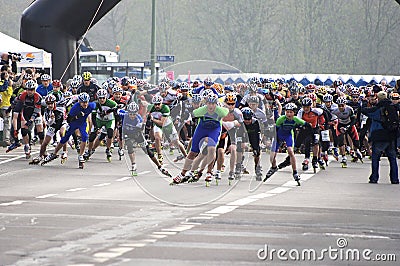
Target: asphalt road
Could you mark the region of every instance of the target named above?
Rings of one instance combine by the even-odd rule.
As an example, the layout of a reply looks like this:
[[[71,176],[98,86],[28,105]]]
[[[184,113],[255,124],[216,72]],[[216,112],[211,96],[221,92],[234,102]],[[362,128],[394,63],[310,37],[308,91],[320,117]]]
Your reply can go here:
[[[138,156],[138,178],[131,178],[124,158],[120,161],[114,157],[112,163],[106,162],[103,146],[97,150],[83,170],[78,168],[76,153],[71,149],[68,161],[62,166],[58,160],[43,166],[29,166],[21,148],[5,155],[5,148],[0,148],[0,265],[278,265],[398,265],[400,260],[399,185],[391,185],[388,176],[388,161],[384,157],[381,162],[381,179],[379,184],[368,184],[370,162],[367,158],[365,163],[349,163],[349,168],[343,169],[338,162],[332,161],[327,170],[301,172],[302,183],[299,188],[293,180],[289,168],[280,171],[264,184],[257,183],[252,174],[243,176],[241,180],[229,186],[227,180],[227,171],[222,174],[223,179],[217,187],[214,182],[207,189],[203,182],[185,185],[169,186],[170,179],[162,176],[141,151]],[[172,163],[173,156],[165,154],[165,164],[173,174],[177,174],[182,162]],[[267,154],[263,153],[264,174],[268,168]],[[246,154],[246,160],[249,169],[253,169],[252,159]],[[280,161],[285,155],[279,154]],[[302,159],[298,154],[299,165]]]

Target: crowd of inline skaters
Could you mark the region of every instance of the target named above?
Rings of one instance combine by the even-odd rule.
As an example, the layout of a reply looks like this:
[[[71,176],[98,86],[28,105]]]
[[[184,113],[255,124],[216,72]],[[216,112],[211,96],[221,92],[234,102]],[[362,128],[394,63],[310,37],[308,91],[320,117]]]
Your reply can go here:
[[[179,82],[165,78],[157,86],[133,77],[111,78],[99,85],[89,71],[75,76],[64,84],[46,74],[40,75],[40,85],[31,74],[25,73],[20,87],[14,89],[11,106],[8,111],[12,113],[11,133],[13,140],[6,152],[22,146],[28,160],[31,156],[31,143],[37,139],[41,146],[39,155],[33,158],[29,163],[43,165],[58,158],[61,150],[61,164],[68,159],[68,149],[77,149],[80,169],[87,162],[100,144],[105,145],[105,158],[111,162],[113,146],[118,146],[118,157],[129,156],[132,175],[137,175],[135,151],[141,148],[163,174],[172,177],[164,166],[163,149],[179,150],[179,154],[174,161],[184,160],[181,172],[173,178],[171,184],[198,181],[204,174],[207,185],[214,179],[218,184],[222,172],[227,168],[229,183],[249,172],[244,162],[244,152],[252,152],[257,181],[265,181],[280,169],[291,166],[294,180],[299,184],[300,176],[296,165],[295,152],[304,154],[302,170],[326,168],[330,154],[346,168],[348,160],[361,162],[372,153],[368,143],[368,132],[371,121],[360,112],[362,108],[376,105],[378,93],[384,91],[399,111],[399,93],[384,83],[358,87],[335,80],[331,86],[309,84],[305,86],[294,81],[252,78],[246,83],[224,85],[215,83],[209,78],[191,83]],[[270,168],[263,179],[260,157],[263,151],[269,151]],[[278,164],[275,157],[277,152],[287,152],[287,158]],[[49,154],[47,148],[53,142],[56,149]],[[229,162],[224,161],[229,153]]]

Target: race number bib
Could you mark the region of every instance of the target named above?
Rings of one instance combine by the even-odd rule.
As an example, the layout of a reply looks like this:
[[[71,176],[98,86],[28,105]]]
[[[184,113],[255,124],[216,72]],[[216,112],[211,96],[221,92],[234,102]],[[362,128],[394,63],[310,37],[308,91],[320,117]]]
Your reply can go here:
[[[322,141],[330,141],[329,132],[329,130],[324,130],[322,131],[321,132],[321,137]]]

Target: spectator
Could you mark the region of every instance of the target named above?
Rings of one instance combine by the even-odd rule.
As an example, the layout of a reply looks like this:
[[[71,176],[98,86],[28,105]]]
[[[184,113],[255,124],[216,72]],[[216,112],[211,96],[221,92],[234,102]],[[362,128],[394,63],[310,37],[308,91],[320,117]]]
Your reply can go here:
[[[3,119],[3,138],[1,144],[4,148],[10,145],[10,136],[11,118],[11,114],[8,109],[11,105],[10,101],[13,91],[12,86],[12,82],[9,77],[8,69],[5,69],[5,70],[1,72],[0,89],[0,99],[1,97],[0,106],[0,115]]]
[[[370,131],[369,141],[372,142],[372,156],[371,158],[372,162],[371,166],[372,168],[372,172],[369,178],[369,183],[378,183],[379,177],[379,162],[383,151],[388,158],[390,166],[390,180],[392,184],[399,184],[398,173],[398,169],[396,157],[396,140],[397,136],[386,129],[382,127],[381,109],[385,107],[388,108],[395,108],[387,97],[387,93],[383,91],[379,91],[377,95],[378,99],[378,103],[376,106],[368,108],[362,108],[361,112],[372,120]]]
[[[41,82],[42,84],[38,86],[39,87],[35,90],[44,98],[49,92],[53,90],[53,87],[51,83],[51,79],[50,75],[46,74],[42,74],[41,77]]]

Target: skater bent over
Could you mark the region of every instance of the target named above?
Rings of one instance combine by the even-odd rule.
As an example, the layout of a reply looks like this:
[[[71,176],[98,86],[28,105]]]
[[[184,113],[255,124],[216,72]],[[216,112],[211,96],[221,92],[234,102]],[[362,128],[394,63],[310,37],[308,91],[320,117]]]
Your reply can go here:
[[[211,172],[216,153],[215,151],[221,132],[221,119],[226,116],[230,111],[226,108],[217,106],[218,97],[214,94],[211,94],[206,97],[206,105],[194,110],[193,115],[199,118],[199,122],[192,139],[192,146],[190,151],[185,160],[183,168],[180,174],[174,178],[173,183],[177,184],[185,181],[185,174],[190,170],[198,169],[196,165],[193,164],[193,161],[200,152],[200,147],[205,140],[208,139],[207,146],[207,153],[209,165],[206,178],[206,182],[211,182]]]
[[[123,118],[123,127],[122,132],[127,148],[129,157],[132,165],[131,170],[132,176],[137,176],[136,157],[135,155],[134,144],[138,144],[142,149],[150,158],[152,161],[164,175],[170,176],[169,172],[164,168],[163,168],[161,164],[150,149],[148,144],[144,137],[142,130],[143,123],[143,119],[138,113],[139,109],[139,105],[134,102],[132,102],[127,105],[127,112],[120,110],[119,113],[124,113]]]
[[[61,139],[59,143],[56,147],[53,153],[49,154],[42,163],[42,165],[47,163],[57,158],[58,157],[57,153],[69,139],[72,134],[77,129],[79,129],[81,136],[82,140],[80,144],[80,151],[78,159],[80,167],[82,169],[84,160],[83,155],[88,137],[88,134],[86,130],[87,124],[86,120],[89,118],[89,125],[91,122],[91,117],[90,115],[95,108],[96,108],[96,104],[93,102],[89,102],[90,97],[87,93],[83,92],[78,95],[78,102],[74,104],[68,114],[67,120],[68,124],[68,129],[64,136]]]

